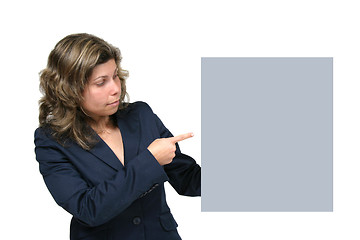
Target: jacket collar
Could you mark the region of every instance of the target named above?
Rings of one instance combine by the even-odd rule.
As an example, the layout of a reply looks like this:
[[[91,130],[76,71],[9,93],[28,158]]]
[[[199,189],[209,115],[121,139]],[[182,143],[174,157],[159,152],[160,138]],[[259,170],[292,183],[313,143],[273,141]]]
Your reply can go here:
[[[140,127],[139,118],[138,114],[135,114],[135,111],[131,111],[131,105],[125,109],[118,111],[115,116],[117,124],[120,130],[122,137],[124,153],[124,161],[125,165],[138,154],[140,141]],[[108,145],[99,137],[98,143],[91,149],[90,148],[89,152],[96,156],[107,164],[114,168],[119,170],[124,167],[116,156],[112,151]]]
[[[98,158],[110,166],[116,169],[121,169],[123,166],[116,156],[104,141],[99,137],[98,136],[98,141],[94,147],[89,150],[89,152],[96,156]]]

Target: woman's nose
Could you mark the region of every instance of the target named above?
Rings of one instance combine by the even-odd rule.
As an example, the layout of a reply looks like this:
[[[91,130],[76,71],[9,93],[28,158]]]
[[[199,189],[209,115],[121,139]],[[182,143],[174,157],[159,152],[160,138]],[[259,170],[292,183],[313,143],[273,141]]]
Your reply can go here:
[[[115,95],[119,94],[120,90],[121,92],[121,86],[120,81],[117,77],[116,79],[112,79],[111,84],[111,95]]]

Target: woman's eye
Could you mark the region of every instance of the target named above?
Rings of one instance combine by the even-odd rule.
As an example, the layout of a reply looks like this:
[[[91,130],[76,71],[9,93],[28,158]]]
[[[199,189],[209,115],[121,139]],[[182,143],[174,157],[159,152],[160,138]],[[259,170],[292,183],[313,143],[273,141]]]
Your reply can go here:
[[[104,80],[96,83],[97,86],[101,86],[104,85],[105,81]]]
[[[113,77],[113,79],[116,79],[118,76],[118,74],[115,74]]]

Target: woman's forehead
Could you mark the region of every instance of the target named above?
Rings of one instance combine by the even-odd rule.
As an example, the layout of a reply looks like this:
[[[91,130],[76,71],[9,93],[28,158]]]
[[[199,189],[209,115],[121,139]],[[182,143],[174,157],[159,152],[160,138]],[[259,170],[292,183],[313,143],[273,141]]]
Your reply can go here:
[[[108,77],[112,76],[117,69],[117,65],[114,59],[110,59],[110,60],[104,63],[95,66],[89,78],[90,80],[94,80],[98,78],[104,77]]]

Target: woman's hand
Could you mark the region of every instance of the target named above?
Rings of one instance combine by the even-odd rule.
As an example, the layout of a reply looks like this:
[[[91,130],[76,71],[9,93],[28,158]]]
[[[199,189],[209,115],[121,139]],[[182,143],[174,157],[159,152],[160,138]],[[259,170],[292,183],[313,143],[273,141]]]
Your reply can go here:
[[[176,148],[175,144],[180,141],[193,137],[193,133],[185,133],[187,134],[182,134],[174,137],[166,138],[160,138],[155,140],[149,145],[147,149],[149,150],[159,163],[161,165],[165,165],[171,163],[173,159],[175,156],[175,152]]]

